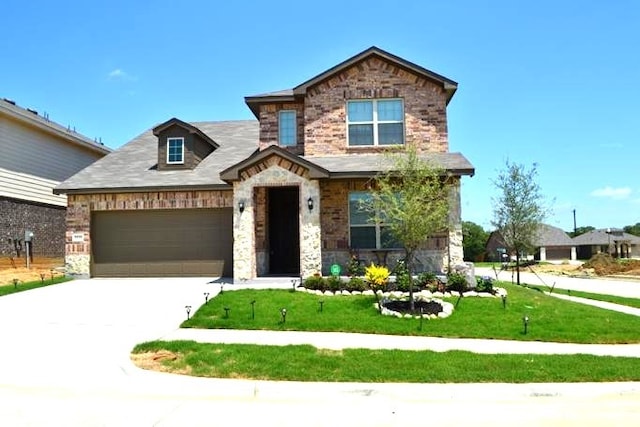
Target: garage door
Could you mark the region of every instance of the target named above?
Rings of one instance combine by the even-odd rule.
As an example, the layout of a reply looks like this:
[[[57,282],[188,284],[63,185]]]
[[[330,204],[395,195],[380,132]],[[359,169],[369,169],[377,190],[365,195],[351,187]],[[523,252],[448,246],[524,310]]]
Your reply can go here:
[[[231,276],[233,265],[232,208],[219,209],[144,210],[140,211],[119,211],[97,212],[92,214],[91,228],[92,244],[92,277],[117,277],[212,276]]]

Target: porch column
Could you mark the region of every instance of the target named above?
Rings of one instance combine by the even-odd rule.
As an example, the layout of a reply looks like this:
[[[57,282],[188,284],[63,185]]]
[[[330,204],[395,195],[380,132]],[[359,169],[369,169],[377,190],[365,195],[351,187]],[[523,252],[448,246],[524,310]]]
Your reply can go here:
[[[233,219],[233,270],[234,280],[245,280],[250,279],[256,276],[255,241],[254,229],[255,217],[255,208],[253,202],[253,187],[245,181],[234,182]]]
[[[540,261],[546,261],[546,247],[540,247]]]
[[[300,275],[305,278],[317,273],[321,273],[322,268],[320,220],[321,205],[319,183],[318,179],[301,182],[300,243]],[[309,201],[311,201],[313,207],[309,209]]]
[[[571,260],[574,261],[577,259],[577,255],[576,248],[574,245],[572,248],[571,246]]]

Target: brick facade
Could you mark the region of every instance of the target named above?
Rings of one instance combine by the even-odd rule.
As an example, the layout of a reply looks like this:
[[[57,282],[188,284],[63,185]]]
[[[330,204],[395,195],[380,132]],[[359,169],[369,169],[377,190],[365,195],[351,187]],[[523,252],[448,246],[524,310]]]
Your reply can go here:
[[[283,147],[296,154],[304,154],[304,107],[302,103],[296,103],[290,102],[288,103],[279,103],[264,105],[260,106],[260,112],[259,119],[260,123],[259,140],[259,148],[262,150],[272,145],[279,145],[279,139],[278,130],[279,124],[279,112],[283,110],[296,110],[296,124],[297,128],[296,139],[297,145],[294,147]]]
[[[22,256],[24,256],[24,241],[25,230],[33,231],[34,237],[32,245],[32,255],[42,257],[63,257],[65,246],[64,236],[65,222],[65,208],[0,197],[0,256],[17,256],[14,244],[14,239],[18,240]]]

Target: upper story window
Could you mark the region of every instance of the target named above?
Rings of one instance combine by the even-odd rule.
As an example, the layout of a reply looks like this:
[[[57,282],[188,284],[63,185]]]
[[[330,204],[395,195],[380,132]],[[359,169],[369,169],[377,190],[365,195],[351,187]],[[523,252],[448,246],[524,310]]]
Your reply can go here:
[[[184,164],[184,138],[169,137],[167,140],[167,164]]]
[[[404,114],[403,103],[401,99],[376,99],[372,100],[356,100],[347,102],[348,146],[376,146],[397,145],[404,144]]]
[[[297,144],[297,140],[296,136],[297,132],[296,119],[296,110],[281,110],[279,113],[278,134],[279,136],[279,145],[284,146],[294,146]]]

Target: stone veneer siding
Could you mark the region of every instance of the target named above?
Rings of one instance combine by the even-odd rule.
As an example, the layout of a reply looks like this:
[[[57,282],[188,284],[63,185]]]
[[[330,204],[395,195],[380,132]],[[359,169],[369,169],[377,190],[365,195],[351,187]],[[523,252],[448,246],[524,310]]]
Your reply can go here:
[[[171,191],[124,193],[85,194],[79,195],[69,193],[66,220],[67,227],[65,243],[65,261],[67,274],[83,277],[88,277],[90,273],[91,253],[91,213],[97,211],[136,210],[165,209],[220,208],[233,206],[233,196],[231,190],[203,190],[201,191]],[[74,236],[82,236],[82,242],[73,241]]]
[[[300,188],[300,204],[299,208],[300,228],[300,274],[305,277],[321,271],[320,216],[320,205],[310,211],[306,206],[306,201],[310,196],[316,201],[320,201],[319,182],[308,178],[308,171],[278,156],[272,156],[259,164],[241,173],[242,180],[234,182],[234,206],[238,206],[241,201],[245,204],[244,212],[234,209],[234,280],[250,279],[268,273],[268,261],[265,238],[266,222],[266,188],[280,186],[296,186]]]
[[[34,234],[34,239],[32,243],[32,255],[40,257],[64,257],[65,208],[7,198],[0,198],[0,255],[4,257],[17,257],[13,241],[17,239],[21,248],[20,256],[25,257],[25,246],[24,241],[25,231],[30,229]]]
[[[340,265],[345,273],[352,253],[349,244],[349,219],[348,196],[351,191],[366,191],[369,180],[344,180],[323,180],[320,187],[321,201],[321,217],[322,267],[322,274],[328,275],[331,265],[335,263]],[[450,264],[454,266],[463,262],[462,231],[460,220],[459,199],[459,179],[456,179],[451,196],[451,220],[452,226],[447,239],[447,232],[428,239],[424,247],[416,253],[416,269],[430,271],[446,271]],[[367,265],[378,260],[374,252],[362,249],[352,252]],[[387,257],[387,265],[392,269],[398,260],[404,257],[404,251],[390,251]]]
[[[422,152],[448,152],[448,144],[446,105],[446,93],[441,86],[373,56],[308,89],[304,106],[304,120],[305,124],[304,143],[304,155],[313,156],[334,155],[377,151],[381,148],[363,147],[347,147],[347,132],[346,101],[353,99],[402,98],[404,103],[405,133],[405,143],[414,145]]]

